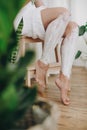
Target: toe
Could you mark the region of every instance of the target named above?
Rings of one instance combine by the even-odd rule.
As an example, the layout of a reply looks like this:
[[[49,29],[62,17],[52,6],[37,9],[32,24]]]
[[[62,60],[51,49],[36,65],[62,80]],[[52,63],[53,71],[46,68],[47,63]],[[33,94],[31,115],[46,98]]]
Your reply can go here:
[[[70,100],[67,96],[66,98],[63,98],[61,99],[63,104],[65,105],[69,105],[70,104]]]
[[[70,100],[67,95],[67,91],[65,90],[62,91],[62,96],[61,96],[63,104],[65,105],[69,105],[70,104]]]
[[[71,90],[70,86],[68,89],[69,93]]]
[[[62,99],[63,101],[64,106],[65,105],[69,105],[70,104],[70,100],[67,96],[66,98]]]

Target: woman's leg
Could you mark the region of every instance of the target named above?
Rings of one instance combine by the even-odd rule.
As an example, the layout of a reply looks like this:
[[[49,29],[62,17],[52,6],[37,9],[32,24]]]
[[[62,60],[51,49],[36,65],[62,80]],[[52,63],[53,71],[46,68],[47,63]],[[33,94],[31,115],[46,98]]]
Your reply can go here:
[[[59,88],[60,88],[61,94],[61,98],[64,104],[67,105],[70,103],[69,99],[67,95],[68,94],[68,90],[70,89],[69,83],[70,77],[72,66],[75,56],[77,52],[77,40],[76,42],[78,35],[78,25],[76,23],[72,22],[70,22],[67,27],[64,35],[65,38],[64,38],[61,49],[61,57],[62,55],[61,59],[62,57],[61,61],[62,59],[61,64],[61,72],[59,76],[56,80],[56,83]]]
[[[70,19],[70,15],[68,11],[64,8],[48,8],[43,10],[42,10],[41,14],[44,27],[46,30],[46,32],[44,42],[44,49],[43,54],[40,60],[40,61],[37,62],[36,67],[36,79],[39,83],[41,87],[41,88],[45,87],[45,78],[48,67],[48,60],[49,56],[54,49],[55,47],[58,43],[63,35],[68,24]]]
[[[67,13],[67,15],[70,15],[69,11],[65,8],[61,7],[56,7],[52,8],[47,8],[42,10],[41,13],[41,14],[43,25],[45,29],[46,30],[48,26],[51,22],[57,18],[62,14]]]

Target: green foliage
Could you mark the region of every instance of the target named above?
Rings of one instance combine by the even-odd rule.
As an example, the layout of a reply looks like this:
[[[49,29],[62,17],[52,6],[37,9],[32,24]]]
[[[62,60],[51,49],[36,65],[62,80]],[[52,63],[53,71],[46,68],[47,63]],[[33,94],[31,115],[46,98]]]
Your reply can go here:
[[[0,107],[0,129],[3,130],[10,130],[8,129],[13,128],[13,124],[17,121],[23,116],[27,109],[27,107],[30,108],[33,104],[35,100],[36,96],[36,88],[29,89],[25,88],[20,88],[19,90],[15,89],[15,86],[11,85],[9,85],[3,92],[0,96],[0,104],[3,104]],[[19,87],[18,85],[17,87]]]
[[[13,64],[9,62],[10,56],[15,47],[16,49],[18,41],[17,37],[17,33],[13,30],[13,21],[15,16],[20,8],[22,4],[25,0],[18,1],[16,0],[9,0],[9,2],[6,2],[6,0],[2,0],[4,1],[0,1],[0,130],[9,130],[11,127],[13,130],[13,123],[22,117],[27,108],[31,107],[35,100],[37,91],[36,86],[31,89],[30,89],[25,86],[24,85],[24,78],[26,74],[26,66],[34,59],[35,53],[32,51],[28,51],[25,56],[26,57],[21,57],[17,63]]]
[[[17,37],[16,35],[17,39],[17,44],[15,48],[13,48],[11,56],[11,63],[16,63],[19,49],[19,44],[18,44],[21,37],[22,30],[23,26],[23,18],[22,18],[17,29],[16,33]]]
[[[9,36],[13,28],[12,25],[13,27],[13,21],[16,15],[20,8],[23,4],[25,0],[9,0],[9,2],[6,2],[6,0],[1,0],[0,3],[0,54],[2,51],[2,53],[6,50],[6,46],[9,46],[7,45],[9,37]]]
[[[85,35],[84,34],[86,31],[87,33],[87,22],[86,24],[79,27],[79,36]],[[79,50],[76,55],[75,58],[76,59],[77,59],[81,56],[82,52]]]
[[[87,22],[86,24],[79,27],[79,36],[85,35],[84,34],[86,31],[87,33]]]
[[[79,58],[82,52],[79,50],[76,55],[75,58],[75,59]]]
[[[79,30],[79,36],[83,35],[85,32],[85,26],[84,25],[80,27]]]

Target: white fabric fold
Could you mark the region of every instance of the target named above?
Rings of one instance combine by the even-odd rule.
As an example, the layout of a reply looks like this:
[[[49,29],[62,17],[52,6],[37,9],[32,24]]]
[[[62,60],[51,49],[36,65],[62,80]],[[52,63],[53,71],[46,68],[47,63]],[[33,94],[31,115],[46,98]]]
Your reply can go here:
[[[49,62],[49,57],[51,54],[51,53],[55,48],[58,43],[60,43],[60,41],[65,31],[66,27],[68,24],[70,20],[70,14],[68,13],[64,13],[62,14],[56,19],[49,24],[46,31],[45,36],[44,45],[44,49],[43,54],[40,60],[46,64],[50,63]]]
[[[77,27],[73,29],[70,35],[65,38],[62,45],[61,50],[61,70],[63,74],[69,78],[70,78],[71,72],[72,67],[74,59],[75,59],[75,56],[77,52],[78,47],[77,44],[78,33],[79,31],[78,27]]]

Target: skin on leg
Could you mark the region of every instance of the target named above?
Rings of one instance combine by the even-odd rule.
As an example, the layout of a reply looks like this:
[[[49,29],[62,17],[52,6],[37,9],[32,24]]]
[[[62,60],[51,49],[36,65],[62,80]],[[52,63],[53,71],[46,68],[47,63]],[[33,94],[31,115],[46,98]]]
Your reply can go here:
[[[58,76],[56,80],[55,81],[55,82],[60,91],[61,95],[61,101],[62,101],[64,105],[69,105],[70,101],[68,95],[69,79],[61,72],[60,73],[59,78]]]
[[[65,37],[70,36],[71,33],[74,28],[78,27],[78,24],[76,22],[70,21],[66,28],[65,32],[63,36],[65,39]]]
[[[69,82],[70,82],[70,79],[68,78],[69,77],[63,74],[63,72],[60,73],[59,77],[56,80],[55,82],[57,86],[58,86],[61,92],[61,98],[63,103],[64,103],[65,105],[69,105],[70,101],[68,96],[68,92],[70,90],[70,83]],[[79,26],[75,22],[69,22],[69,23],[66,29],[64,35],[65,38],[67,37],[68,38],[72,35],[72,31]],[[74,42],[73,44],[75,44]],[[70,43],[69,43],[70,46]],[[64,42],[63,43],[64,44]],[[68,46],[67,46],[68,47]],[[69,48],[70,49],[70,48]],[[72,49],[72,48],[71,48]],[[61,70],[62,71],[62,70]]]
[[[49,24],[50,23],[60,16],[60,14],[64,14],[65,13],[69,14],[67,10],[64,8],[49,8],[45,9],[41,11],[42,21],[45,29],[47,29],[47,28]],[[45,82],[45,78],[47,70],[45,70],[45,67],[49,65],[44,64],[46,63],[41,63],[41,60],[39,63],[37,60],[36,67],[36,80],[39,82],[40,86],[44,87],[46,85]],[[43,66],[41,69],[41,64],[43,64]]]
[[[46,75],[49,65],[47,63],[47,65],[42,62],[39,60],[36,62],[36,80],[39,84],[40,88],[39,86],[39,91],[42,91],[43,92],[46,86]]]
[[[56,7],[52,8],[47,8],[42,10],[41,13],[41,14],[43,25],[45,29],[46,30],[48,26],[51,22],[57,18],[62,14],[64,13],[68,13],[69,15],[69,11],[65,8],[61,7]]]

